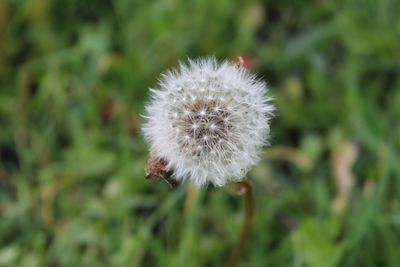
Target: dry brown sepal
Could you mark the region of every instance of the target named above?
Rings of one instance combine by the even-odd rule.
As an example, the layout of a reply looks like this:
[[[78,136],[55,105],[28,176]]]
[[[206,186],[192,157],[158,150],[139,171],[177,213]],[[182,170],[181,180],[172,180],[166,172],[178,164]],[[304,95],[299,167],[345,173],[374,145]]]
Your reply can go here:
[[[151,156],[150,156],[147,162],[147,164],[145,170],[145,178],[148,179],[161,179],[165,181],[171,188],[175,188],[179,185],[177,181],[171,178],[171,173],[167,171],[166,165],[167,167],[167,162],[163,159],[158,158]]]

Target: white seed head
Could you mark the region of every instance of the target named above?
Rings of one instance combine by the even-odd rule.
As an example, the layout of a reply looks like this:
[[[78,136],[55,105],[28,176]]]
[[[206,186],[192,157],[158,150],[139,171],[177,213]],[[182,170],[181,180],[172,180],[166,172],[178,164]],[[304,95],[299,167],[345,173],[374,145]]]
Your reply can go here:
[[[269,133],[269,122],[273,115],[274,108],[271,102],[271,97],[267,96],[266,84],[242,67],[226,61],[220,64],[213,58],[207,58],[194,61],[189,60],[189,64],[180,64],[179,70],[171,70],[162,76],[158,89],[152,90],[152,102],[146,107],[145,123],[143,129],[145,137],[150,144],[150,152],[153,156],[164,159],[167,163],[167,169],[173,173],[172,177],[178,181],[189,179],[199,186],[209,182],[217,186],[222,186],[228,182],[241,180],[246,174],[251,166],[257,163],[259,154],[263,145],[267,144]]]

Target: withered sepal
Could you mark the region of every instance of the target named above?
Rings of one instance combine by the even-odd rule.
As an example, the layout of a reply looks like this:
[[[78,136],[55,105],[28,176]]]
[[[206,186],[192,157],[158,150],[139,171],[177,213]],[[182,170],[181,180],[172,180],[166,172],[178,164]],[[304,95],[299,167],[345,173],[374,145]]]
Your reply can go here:
[[[167,170],[167,163],[164,159],[153,157],[155,156],[150,156],[147,162],[147,165],[145,169],[145,178],[148,179],[161,179],[168,183],[171,188],[175,188],[179,185],[177,181],[171,178],[172,173]]]

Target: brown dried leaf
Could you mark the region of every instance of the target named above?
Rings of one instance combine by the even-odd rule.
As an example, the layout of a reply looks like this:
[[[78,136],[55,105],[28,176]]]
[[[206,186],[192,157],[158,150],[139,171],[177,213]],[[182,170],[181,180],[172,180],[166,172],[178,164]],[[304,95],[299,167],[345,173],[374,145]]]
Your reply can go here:
[[[350,199],[351,194],[354,184],[355,178],[352,172],[352,167],[358,155],[358,149],[356,145],[349,142],[345,142],[340,144],[336,150],[332,152],[331,159],[331,164],[332,168],[337,189],[337,193],[332,205],[334,212],[341,214],[346,210]]]

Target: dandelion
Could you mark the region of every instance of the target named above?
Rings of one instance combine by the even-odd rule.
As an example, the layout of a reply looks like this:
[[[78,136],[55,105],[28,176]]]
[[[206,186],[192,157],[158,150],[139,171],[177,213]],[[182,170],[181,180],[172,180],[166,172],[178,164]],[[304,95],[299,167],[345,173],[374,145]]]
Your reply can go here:
[[[213,58],[194,60],[189,60],[188,64],[181,63],[178,70],[171,70],[161,76],[158,88],[150,90],[152,99],[146,110],[143,130],[145,137],[150,144],[150,152],[153,157],[161,159],[166,162],[166,171],[171,172],[171,178],[179,182],[187,179],[199,186],[210,183],[216,186],[224,186],[227,182],[240,181],[244,177],[251,167],[257,163],[261,148],[268,143],[269,135],[269,124],[273,114],[274,108],[271,102],[271,97],[267,95],[266,83],[239,65],[226,61],[220,64]]]

